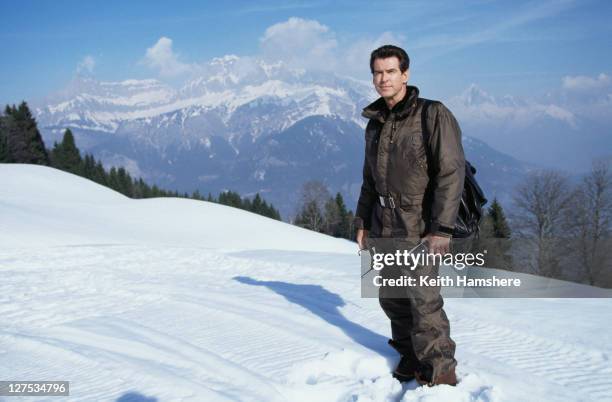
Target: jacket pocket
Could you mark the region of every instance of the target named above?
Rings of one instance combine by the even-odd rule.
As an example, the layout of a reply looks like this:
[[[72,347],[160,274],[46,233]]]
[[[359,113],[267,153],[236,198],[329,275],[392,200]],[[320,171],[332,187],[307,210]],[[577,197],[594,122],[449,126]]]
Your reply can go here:
[[[421,236],[425,229],[425,223],[422,216],[423,208],[423,196],[421,195],[410,196],[402,194],[399,207],[396,210],[397,227],[402,229],[402,231],[408,238],[417,238]]]
[[[419,170],[421,174],[427,174],[428,168],[428,164],[426,150],[423,141],[422,134],[418,133],[412,133],[407,139],[407,146],[404,147],[403,154],[404,160],[408,162],[412,168]]]

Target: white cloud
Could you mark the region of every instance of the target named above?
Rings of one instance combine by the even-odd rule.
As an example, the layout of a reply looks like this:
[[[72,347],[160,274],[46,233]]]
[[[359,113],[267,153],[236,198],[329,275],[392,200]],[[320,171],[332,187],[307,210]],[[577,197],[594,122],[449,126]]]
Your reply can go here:
[[[365,38],[343,44],[339,42],[334,31],[327,26],[315,20],[308,20],[296,17],[292,17],[287,20],[268,27],[260,40],[261,53],[264,59],[271,61],[282,61],[287,65],[293,68],[321,71],[333,71],[341,75],[347,75],[363,79],[370,76],[369,61],[370,53],[376,48],[382,45],[391,44],[401,46],[405,39],[390,32],[384,32],[377,37]]]
[[[609,125],[612,121],[612,116],[610,113],[612,106],[612,78],[603,72],[595,76],[566,76],[562,78],[562,85],[558,96],[563,99],[565,106],[574,112],[579,115],[600,123]]]
[[[173,51],[172,46],[173,41],[169,38],[165,37],[161,37],[154,45],[146,50],[144,62],[150,67],[159,70],[160,76],[171,77],[176,76],[193,71],[194,66],[180,61],[178,55]]]
[[[77,65],[77,73],[82,74],[86,73],[90,74],[93,72],[95,65],[95,59],[90,55],[86,55]]]
[[[405,48],[403,44],[404,40],[403,36],[397,36],[391,32],[387,31],[375,38],[368,38],[359,40],[347,47],[345,52],[341,55],[341,63],[354,75],[361,77],[370,75],[369,62],[371,52],[382,45],[393,45]]]
[[[511,125],[518,129],[526,129],[543,116],[547,116],[565,123],[572,128],[577,128],[576,116],[569,108],[553,103],[544,103],[529,99],[519,99],[509,96],[498,98],[489,94],[473,83],[461,95],[450,98],[446,103],[462,122],[478,125],[498,124]]]
[[[267,28],[264,35],[259,39],[263,57],[270,60],[282,60],[292,67],[319,70],[326,70],[333,69],[336,64],[336,53],[338,44],[334,34],[328,27],[314,20],[307,20],[291,16],[287,21],[275,24]]]
[[[544,106],[543,110],[547,115],[554,118],[558,120],[564,121],[573,128],[577,128],[576,118],[574,114],[570,111],[557,105],[551,104]]]
[[[562,78],[563,89],[582,91],[605,88],[609,86],[611,82],[610,77],[604,73],[600,73],[597,77],[581,76],[566,76]]]
[[[334,72],[340,75],[363,79],[370,78],[369,57],[372,50],[384,44],[391,44],[402,46],[403,38],[390,32],[384,32],[377,37],[363,38],[340,45],[335,33],[327,26],[315,20],[292,17],[287,20],[269,26],[260,38],[260,52],[252,57],[241,57],[233,64],[232,73],[237,74],[237,79],[249,74],[257,72],[258,67],[254,60],[262,59],[273,65],[280,61],[284,66],[297,71],[305,71]],[[158,71],[162,78],[179,78],[183,75],[192,75],[223,74],[214,68],[216,58],[206,62],[186,62],[173,50],[173,39],[163,36],[152,46],[147,49],[142,62],[150,68]],[[230,80],[235,81],[231,76]]]

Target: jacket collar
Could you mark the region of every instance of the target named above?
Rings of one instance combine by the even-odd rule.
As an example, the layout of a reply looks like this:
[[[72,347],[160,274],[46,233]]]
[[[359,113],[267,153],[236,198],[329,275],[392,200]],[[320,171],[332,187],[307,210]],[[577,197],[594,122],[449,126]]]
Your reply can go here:
[[[407,89],[405,97],[400,102],[394,106],[393,111],[396,114],[396,118],[401,119],[405,118],[408,114],[410,110],[415,104],[419,94],[419,89],[416,87],[407,85]],[[375,119],[383,123],[384,123],[390,111],[384,99],[381,97],[363,109],[362,116],[368,119]]]

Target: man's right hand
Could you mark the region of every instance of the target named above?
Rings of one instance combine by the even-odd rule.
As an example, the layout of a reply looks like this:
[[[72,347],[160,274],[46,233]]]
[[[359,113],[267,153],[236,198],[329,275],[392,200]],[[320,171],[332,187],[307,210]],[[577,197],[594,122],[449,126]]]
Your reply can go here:
[[[368,230],[362,229],[357,229],[356,238],[356,240],[358,244],[360,250],[362,250],[366,248],[366,240],[368,236]]]

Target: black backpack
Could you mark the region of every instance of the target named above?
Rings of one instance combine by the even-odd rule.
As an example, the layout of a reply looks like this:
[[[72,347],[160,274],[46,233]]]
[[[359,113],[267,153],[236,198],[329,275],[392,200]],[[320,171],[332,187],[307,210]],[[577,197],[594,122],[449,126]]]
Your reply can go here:
[[[465,166],[465,178],[463,191],[458,212],[454,230],[452,236],[455,238],[467,238],[473,235],[478,235],[480,223],[484,214],[483,208],[487,201],[483,191],[477,182],[475,178],[476,169],[466,159]],[[428,144],[429,134],[427,131],[425,121],[427,108],[434,101],[425,100],[422,111],[422,128],[425,144]]]

